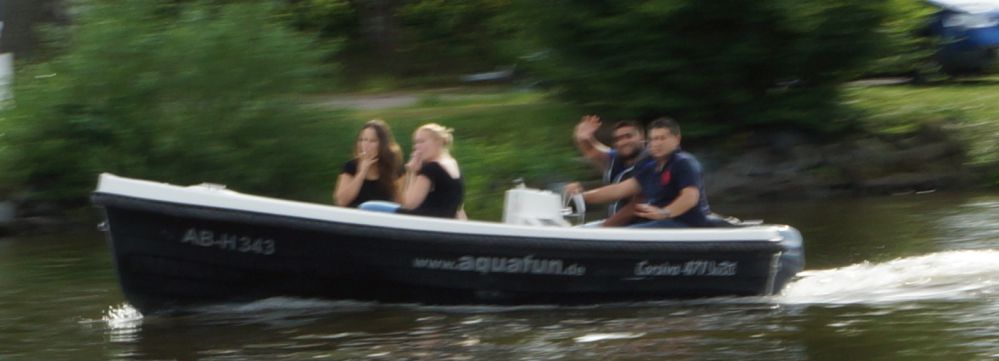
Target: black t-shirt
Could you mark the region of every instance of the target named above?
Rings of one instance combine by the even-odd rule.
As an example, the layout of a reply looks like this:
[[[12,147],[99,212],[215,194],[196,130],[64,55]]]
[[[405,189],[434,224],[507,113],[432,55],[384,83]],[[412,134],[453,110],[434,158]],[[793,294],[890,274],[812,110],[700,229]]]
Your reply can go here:
[[[456,179],[451,177],[449,173],[437,162],[430,162],[423,165],[417,174],[426,176],[431,181],[431,189],[422,203],[414,209],[410,210],[399,209],[401,213],[446,218],[455,218],[460,206],[463,202],[464,190],[464,186],[462,176]]]
[[[365,179],[356,197],[347,207],[357,208],[362,203],[371,200],[395,201],[392,197],[390,192],[382,187],[378,182],[378,180],[371,180]],[[357,171],[357,159],[352,159],[344,164],[343,169],[343,173],[349,174],[356,177]]]

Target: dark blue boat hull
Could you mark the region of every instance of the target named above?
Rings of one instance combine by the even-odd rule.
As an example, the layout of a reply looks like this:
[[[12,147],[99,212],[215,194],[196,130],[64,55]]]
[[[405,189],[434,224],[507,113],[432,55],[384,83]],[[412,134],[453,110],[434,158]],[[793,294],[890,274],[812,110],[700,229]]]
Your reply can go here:
[[[518,236],[468,235],[438,231],[397,229],[185,205],[97,193],[92,200],[105,210],[107,233],[123,292],[130,303],[143,313],[175,310],[194,305],[247,301],[278,296],[426,304],[576,304],[696,297],[767,295],[777,292],[803,267],[800,237],[791,227],[786,241],[696,241],[643,242],[548,239]]]

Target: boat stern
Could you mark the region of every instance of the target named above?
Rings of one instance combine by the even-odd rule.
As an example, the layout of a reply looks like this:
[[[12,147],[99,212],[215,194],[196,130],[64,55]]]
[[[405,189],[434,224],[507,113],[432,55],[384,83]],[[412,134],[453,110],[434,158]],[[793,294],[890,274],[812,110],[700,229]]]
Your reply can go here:
[[[777,269],[775,273],[774,278],[772,293],[779,293],[783,288],[795,275],[803,270],[805,265],[805,258],[803,242],[803,238],[800,232],[795,228],[787,225],[783,225],[778,228],[778,234],[780,238],[777,242],[781,245],[782,250],[779,255],[776,263]]]

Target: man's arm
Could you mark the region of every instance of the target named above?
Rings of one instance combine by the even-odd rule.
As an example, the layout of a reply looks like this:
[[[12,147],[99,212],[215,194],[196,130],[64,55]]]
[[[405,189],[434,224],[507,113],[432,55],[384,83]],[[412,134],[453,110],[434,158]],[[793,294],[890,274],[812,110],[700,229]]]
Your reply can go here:
[[[641,190],[640,184],[632,177],[627,180],[588,191],[583,193],[584,200],[588,203],[595,203],[600,204],[607,203],[612,201],[629,197],[639,194]]]
[[[610,148],[600,142],[596,139],[594,134],[601,124],[598,116],[586,115],[576,126],[574,134],[574,142],[581,153],[588,160],[602,172],[606,171],[609,166],[610,160]]]
[[[621,227],[629,225],[635,216],[635,206],[639,201],[639,197],[632,197],[626,204],[622,206],[612,215],[604,220],[600,227]]]
[[[698,188],[693,186],[689,186],[682,189],[678,197],[674,201],[662,208],[646,204],[642,204],[636,205],[635,211],[635,215],[644,218],[652,220],[661,220],[678,216],[683,214],[695,207],[699,201],[700,193]]]

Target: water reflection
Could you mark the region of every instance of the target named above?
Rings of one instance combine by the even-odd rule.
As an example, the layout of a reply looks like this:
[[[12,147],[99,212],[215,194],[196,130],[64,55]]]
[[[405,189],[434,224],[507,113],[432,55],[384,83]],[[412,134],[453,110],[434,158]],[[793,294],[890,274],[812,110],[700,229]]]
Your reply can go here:
[[[398,359],[421,360],[512,359],[663,359],[680,360],[729,359],[770,360],[840,359],[821,355],[840,355],[845,351],[888,358],[905,355],[906,350],[918,349],[925,355],[911,359],[935,359],[952,351],[968,356],[999,352],[996,347],[979,344],[997,337],[994,299],[990,309],[992,318],[956,317],[982,305],[970,298],[963,301],[932,299],[891,303],[807,303],[800,299],[795,303],[781,303],[774,299],[744,298],[609,305],[595,307],[534,310],[492,308],[488,311],[441,307],[399,306],[369,304],[364,311],[346,312],[317,305],[315,309],[263,310],[252,315],[227,312],[164,318],[151,317],[142,324],[137,340],[118,340],[134,347],[126,359],[192,359],[215,360],[240,359]],[[293,322],[273,322],[282,318]]]
[[[865,262],[882,262],[901,257],[921,255],[956,249],[996,249],[999,239],[999,201],[995,195],[977,195],[937,192],[935,193],[871,198],[728,205],[722,204],[711,208],[743,218],[763,217],[767,222],[793,225],[801,230],[806,241],[807,269],[827,269]]]
[[[950,207],[946,214],[938,219],[934,225],[944,235],[941,239],[941,244],[948,249],[993,249],[999,247],[999,202],[992,197],[973,197],[955,207]]]
[[[246,323],[250,318],[239,316],[222,329],[220,321],[234,315],[207,314],[164,320],[152,318],[143,324],[133,359],[187,358],[210,359],[409,359],[417,360],[502,359],[704,359],[704,355],[717,354],[719,348],[728,349],[727,355],[741,358],[756,354],[784,354],[796,348],[778,340],[767,341],[768,335],[794,333],[795,327],[773,322],[773,317],[781,311],[769,305],[691,305],[672,303],[651,307],[647,304],[626,305],[582,309],[514,310],[471,315],[459,308],[455,313],[423,310],[419,307],[381,306],[362,314],[327,313],[320,315],[314,309],[294,316],[285,311],[278,311],[285,317],[312,320],[293,327],[272,328],[270,310],[257,315],[258,324]],[[178,344],[191,351],[178,352]]]
[[[863,355],[869,359],[947,359],[956,354],[962,359],[984,358],[999,353],[999,347],[989,342],[999,336],[999,299],[999,250],[965,250],[934,253],[877,263],[868,262],[832,269],[807,271],[780,296],[667,301],[573,307],[535,306],[524,307],[383,305],[358,302],[338,302],[276,298],[247,304],[221,305],[199,309],[191,316],[146,319],[140,326],[134,338],[121,338],[117,341],[134,347],[127,359],[328,359],[457,360],[500,359],[659,359],[682,360],[725,359],[773,360],[839,360],[844,353]],[[120,310],[115,313],[127,319],[131,313]]]

